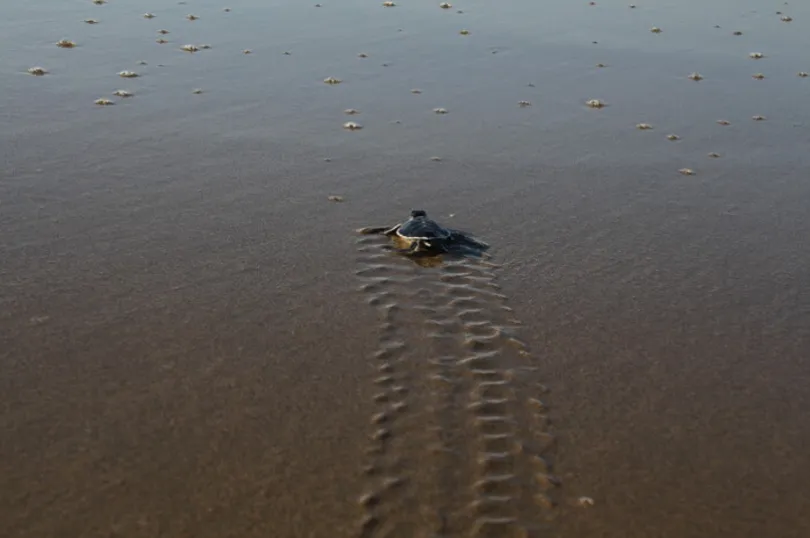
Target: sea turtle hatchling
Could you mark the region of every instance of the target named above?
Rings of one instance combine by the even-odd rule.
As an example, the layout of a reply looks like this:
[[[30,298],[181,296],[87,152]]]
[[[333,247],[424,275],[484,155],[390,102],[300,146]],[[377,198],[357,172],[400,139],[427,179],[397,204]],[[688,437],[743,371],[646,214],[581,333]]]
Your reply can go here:
[[[488,249],[489,245],[470,236],[464,232],[443,227],[428,217],[424,210],[412,210],[408,220],[390,227],[367,227],[356,230],[362,234],[382,234],[392,238],[404,248],[387,247],[400,253],[411,255],[418,254],[438,254],[451,251],[454,247],[481,252]]]

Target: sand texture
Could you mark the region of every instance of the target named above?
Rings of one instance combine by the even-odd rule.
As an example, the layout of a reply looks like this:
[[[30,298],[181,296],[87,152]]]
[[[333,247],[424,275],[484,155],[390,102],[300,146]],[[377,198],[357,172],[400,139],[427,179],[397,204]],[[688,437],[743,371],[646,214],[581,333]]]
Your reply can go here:
[[[37,0],[0,6],[0,537],[19,538],[594,538],[805,538],[810,535],[810,247],[810,105],[810,5],[760,0],[608,1],[393,1],[192,0],[166,2]],[[422,209],[442,224],[470,232],[492,246],[483,256],[409,258],[391,251],[388,237],[355,233],[359,227],[394,225],[414,209]]]

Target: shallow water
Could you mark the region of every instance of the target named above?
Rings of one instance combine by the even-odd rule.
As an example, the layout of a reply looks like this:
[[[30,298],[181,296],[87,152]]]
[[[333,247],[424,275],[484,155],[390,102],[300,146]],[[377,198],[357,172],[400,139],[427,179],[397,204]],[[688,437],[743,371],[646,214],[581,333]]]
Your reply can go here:
[[[376,518],[368,536],[509,535],[521,526],[538,536],[805,536],[808,468],[808,300],[800,285],[807,278],[808,135],[808,62],[810,7],[779,2],[639,2],[634,10],[620,2],[456,2],[448,11],[431,2],[323,2],[231,2],[192,1],[162,6],[44,0],[0,7],[0,113],[5,119],[0,135],[0,429],[0,530],[11,536],[358,536],[364,516]],[[486,239],[500,268],[465,264],[425,269],[379,253],[376,242],[356,242],[354,227],[395,223],[413,206]],[[517,476],[506,501],[493,507],[474,497],[475,484],[504,470],[477,459],[478,427],[495,415],[515,426],[495,433],[522,447],[505,466]],[[510,382],[506,405],[486,416],[467,395],[483,390],[477,375]],[[373,439],[377,416],[402,395],[409,408],[389,426],[390,440]],[[384,350],[395,382],[382,404],[375,353]],[[531,483],[533,456],[542,456],[562,485]],[[492,374],[435,360],[472,353]],[[405,488],[381,489],[367,465],[404,480]],[[516,323],[526,354],[500,341]],[[550,404],[539,419],[521,404],[536,398]],[[487,516],[516,519],[516,526],[480,527]],[[359,506],[356,499],[369,491],[380,496],[379,506]],[[183,44],[212,45],[193,54],[179,50]],[[39,78],[25,72],[37,64],[50,72]],[[584,103],[597,97],[609,105],[597,111]],[[72,50],[53,45],[64,37],[78,43]],[[364,125],[358,132],[341,128],[349,119]],[[135,94],[126,100],[111,95],[119,87]],[[132,80],[116,76],[123,69],[141,74]],[[92,103],[103,96],[116,102],[106,108]]]

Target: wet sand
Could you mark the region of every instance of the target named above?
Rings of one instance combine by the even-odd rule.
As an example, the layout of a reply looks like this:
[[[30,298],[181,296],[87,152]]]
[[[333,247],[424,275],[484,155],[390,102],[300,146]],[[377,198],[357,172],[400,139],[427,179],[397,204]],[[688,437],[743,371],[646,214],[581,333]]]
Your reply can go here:
[[[808,90],[809,8],[781,2],[639,2],[634,10],[625,3],[454,2],[446,11],[435,2],[321,2],[189,2],[162,6],[44,1],[6,8],[0,24],[0,114],[0,151],[0,536],[420,537],[424,536],[801,537],[809,535],[810,423],[810,302],[802,285],[808,279]],[[417,206],[450,225],[470,230],[491,244],[491,260],[450,260],[428,269],[381,250],[384,240],[354,235],[356,227],[394,223]],[[59,39],[75,40],[76,48],[58,48]],[[588,99],[602,99],[606,108],[588,108]],[[190,54],[185,44],[212,46]]]

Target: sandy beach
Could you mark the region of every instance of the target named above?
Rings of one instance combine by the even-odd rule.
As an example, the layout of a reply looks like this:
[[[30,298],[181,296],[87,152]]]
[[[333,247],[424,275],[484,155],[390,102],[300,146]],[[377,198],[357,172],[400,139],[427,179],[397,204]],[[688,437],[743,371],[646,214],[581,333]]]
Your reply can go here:
[[[322,1],[260,0],[156,2],[37,0],[0,7],[0,340],[0,537],[542,538],[803,538],[810,535],[810,299],[804,285],[810,277],[810,153],[810,106],[810,5],[759,0],[613,2],[451,1]],[[386,250],[386,237],[357,235],[357,227],[394,225],[418,207],[443,224],[471,232],[492,245],[485,258],[413,260]]]

